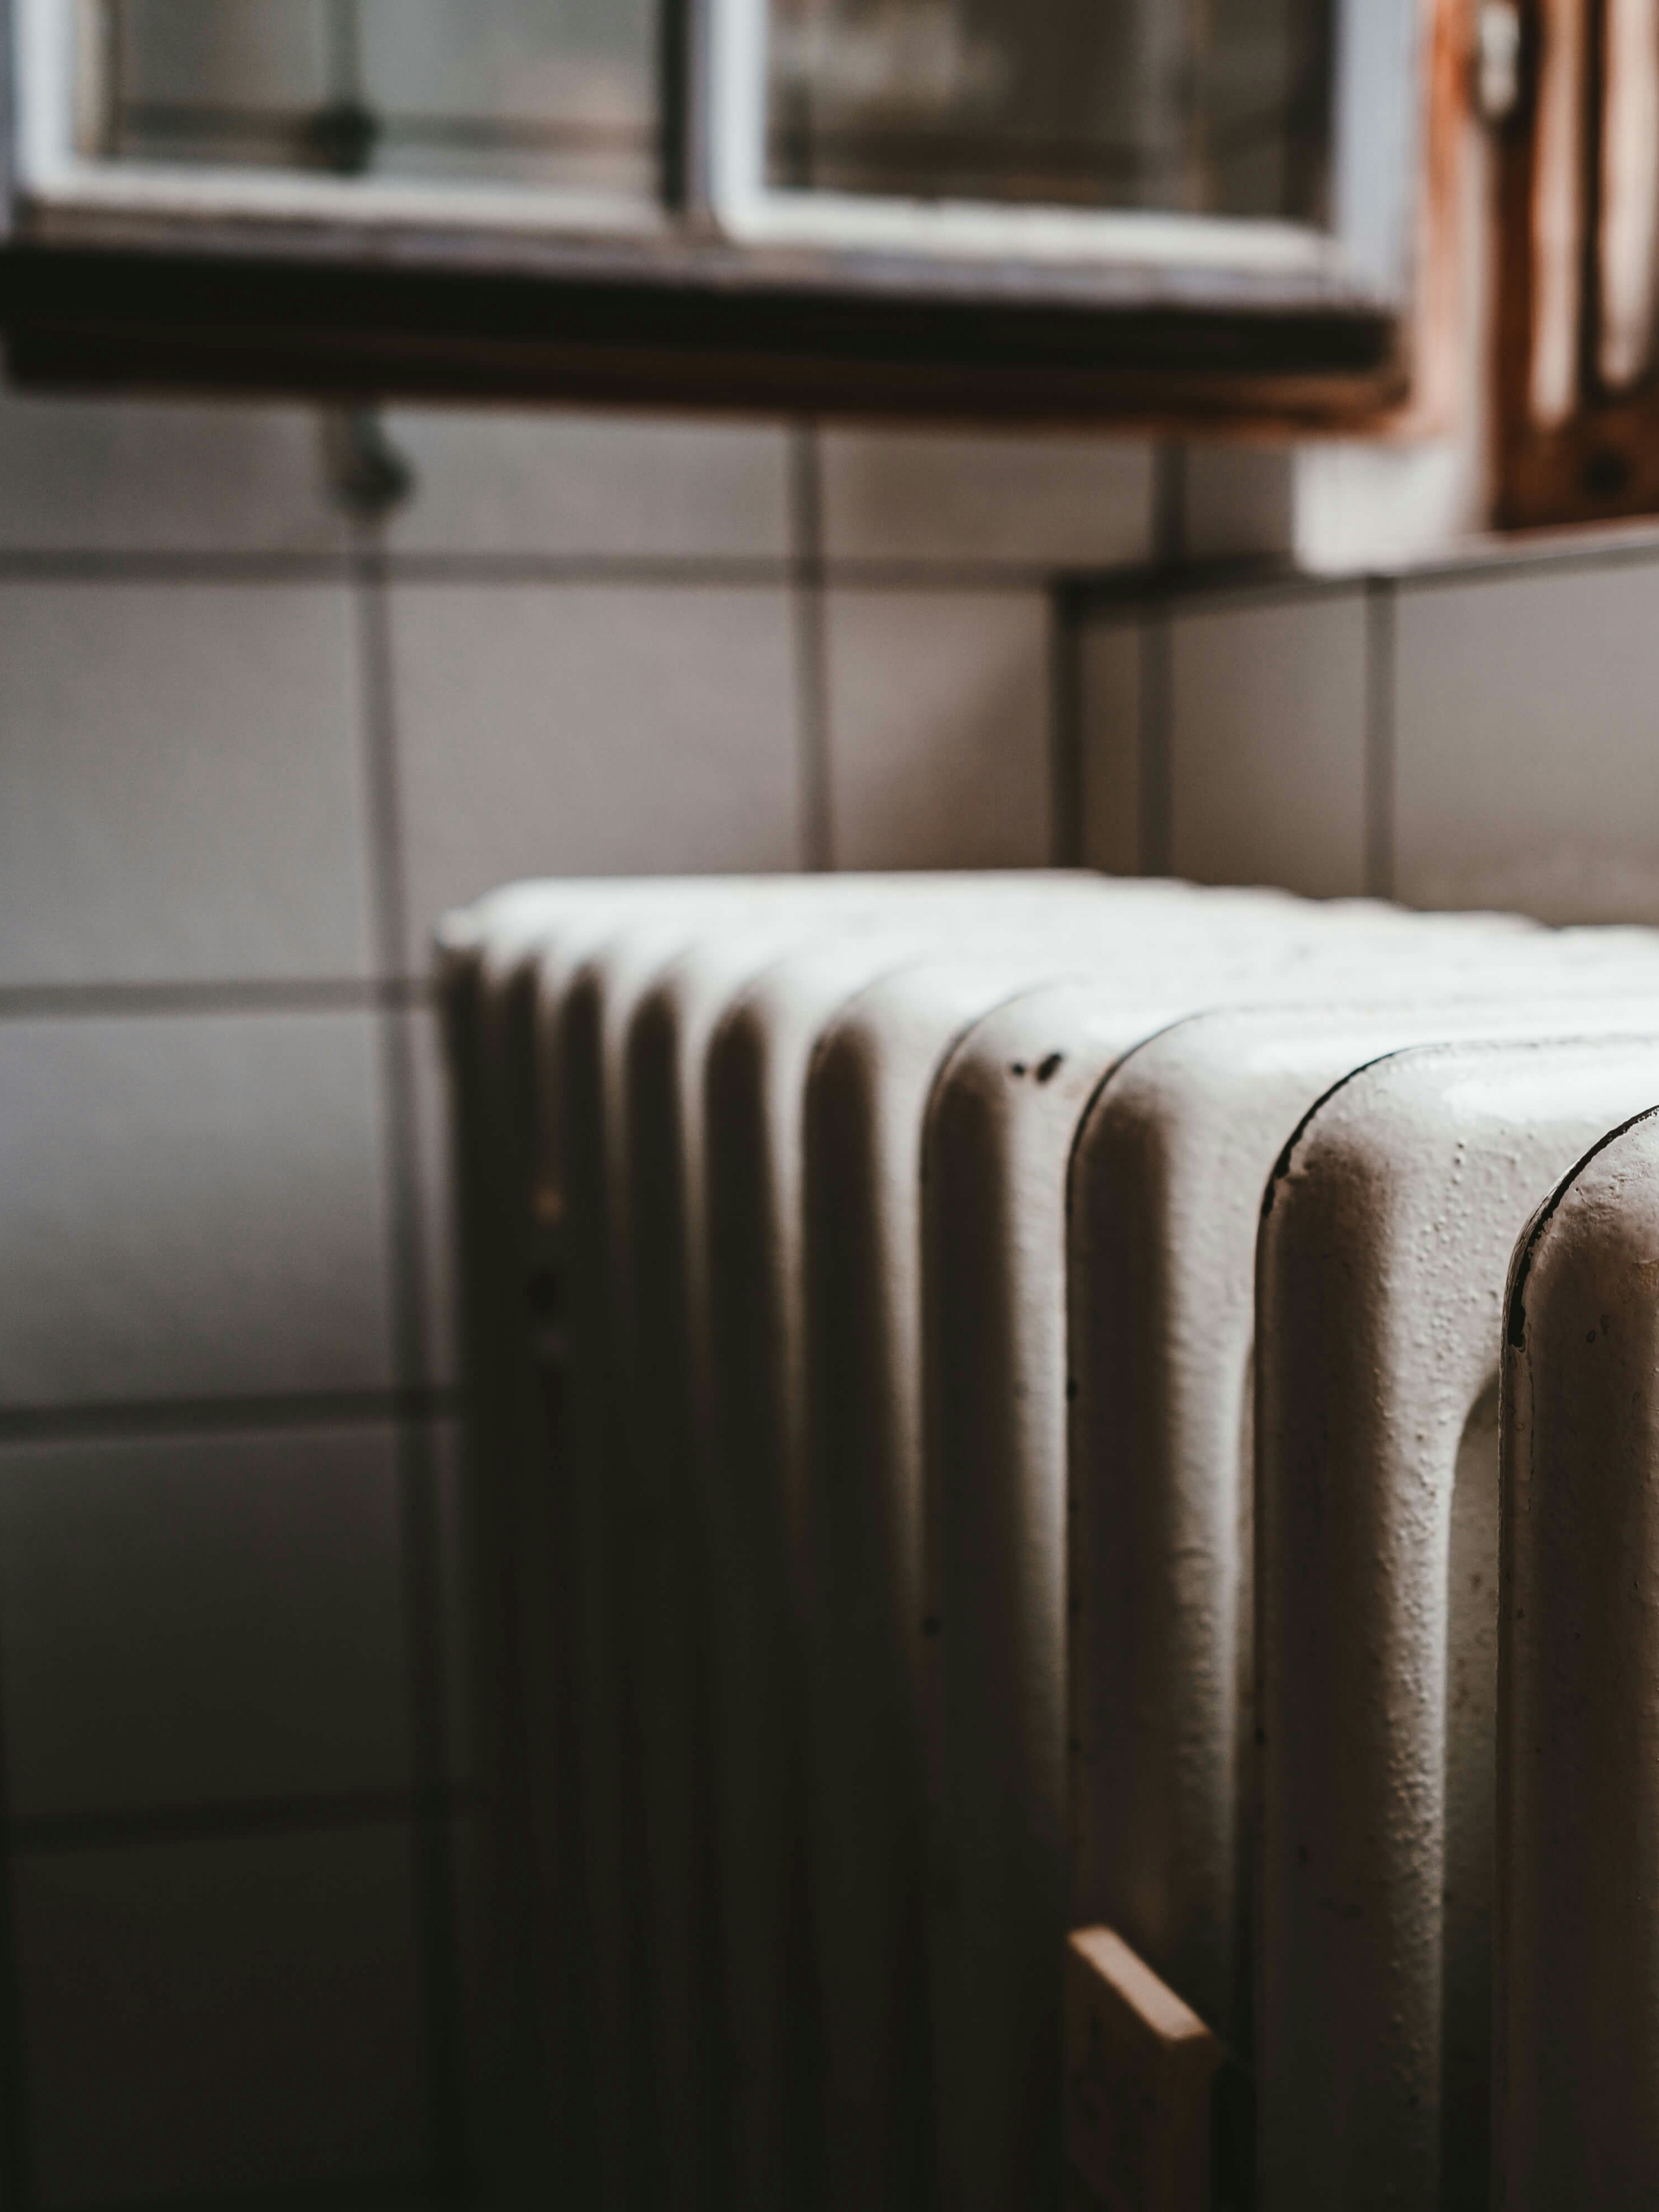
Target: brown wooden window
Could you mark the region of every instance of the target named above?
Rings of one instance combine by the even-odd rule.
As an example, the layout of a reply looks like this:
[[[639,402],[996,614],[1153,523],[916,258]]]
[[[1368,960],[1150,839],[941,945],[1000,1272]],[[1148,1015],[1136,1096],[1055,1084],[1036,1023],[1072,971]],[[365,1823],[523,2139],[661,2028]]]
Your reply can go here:
[[[1200,424],[1352,425],[1411,396],[1423,275],[1431,40],[1417,0],[5,0],[10,151],[0,300],[14,373],[38,380],[188,381],[315,391],[553,394]]]
[[[1533,0],[1528,7],[1501,8],[1488,6],[1483,21],[1512,16],[1513,31],[1496,33],[1517,52],[1514,102],[1501,120],[1500,303],[1498,352],[1499,520],[1516,526],[1659,513],[1659,6],[1655,0]]]

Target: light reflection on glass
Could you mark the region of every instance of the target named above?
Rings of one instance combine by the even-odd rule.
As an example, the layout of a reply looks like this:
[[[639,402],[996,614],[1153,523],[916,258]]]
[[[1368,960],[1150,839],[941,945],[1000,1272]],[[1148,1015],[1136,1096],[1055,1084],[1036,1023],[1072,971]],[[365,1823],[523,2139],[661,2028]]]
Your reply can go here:
[[[657,0],[95,0],[82,18],[83,151],[108,161],[362,174],[472,185],[507,184],[658,198],[661,167]]]
[[[920,198],[1095,208],[1147,209],[1317,222],[1323,212],[1328,46],[1325,0],[770,0],[769,173],[774,185]]]

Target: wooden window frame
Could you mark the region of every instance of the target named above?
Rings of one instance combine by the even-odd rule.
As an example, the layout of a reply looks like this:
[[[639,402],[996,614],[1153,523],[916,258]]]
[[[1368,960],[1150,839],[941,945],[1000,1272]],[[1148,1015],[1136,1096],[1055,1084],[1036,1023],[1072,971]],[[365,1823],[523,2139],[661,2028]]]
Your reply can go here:
[[[330,395],[599,398],[702,406],[1115,422],[1139,427],[1347,428],[1387,418],[1423,393],[1426,277],[1435,261],[1436,64],[1452,0],[1336,0],[1329,230],[1182,216],[946,205],[767,189],[762,178],[765,0],[672,0],[662,65],[669,177],[662,209],[611,207],[529,190],[488,196],[376,180],[119,168],[76,155],[68,44],[72,0],[0,0],[7,116],[0,311],[13,376],[36,384],[186,386]]]
[[[1620,350],[1619,289],[1630,283],[1633,228],[1638,281],[1649,286],[1645,324],[1653,330],[1654,227],[1659,224],[1659,179],[1650,173],[1658,151],[1651,109],[1659,98],[1659,14],[1648,10],[1651,46],[1635,70],[1628,55],[1613,67],[1632,12],[1618,0],[1527,0],[1521,16],[1522,63],[1516,107],[1498,126],[1498,183],[1494,215],[1499,288],[1495,364],[1498,523],[1512,530],[1659,514],[1659,349],[1650,337],[1647,358],[1627,373],[1607,353]]]

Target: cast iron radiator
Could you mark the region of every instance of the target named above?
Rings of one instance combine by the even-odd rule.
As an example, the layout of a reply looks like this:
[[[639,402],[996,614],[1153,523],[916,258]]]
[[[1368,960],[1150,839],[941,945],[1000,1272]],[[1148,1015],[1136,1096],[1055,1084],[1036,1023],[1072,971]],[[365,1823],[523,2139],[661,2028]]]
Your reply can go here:
[[[477,2138],[500,2199],[611,2212],[1059,2212],[1061,2204],[1325,2211],[1654,2204],[1659,2193],[1659,937],[1066,874],[516,884],[449,918],[439,949],[461,1201],[475,1752]],[[1067,2042],[1067,1990],[1085,1928],[1109,1931],[1153,2057]],[[1197,2122],[1158,2065],[1204,2042],[1209,2101]]]

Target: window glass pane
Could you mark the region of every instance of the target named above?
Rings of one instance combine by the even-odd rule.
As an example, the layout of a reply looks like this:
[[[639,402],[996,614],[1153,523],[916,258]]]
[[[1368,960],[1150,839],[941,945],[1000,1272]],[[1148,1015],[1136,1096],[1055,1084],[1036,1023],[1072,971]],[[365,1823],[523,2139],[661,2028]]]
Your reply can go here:
[[[770,0],[769,177],[775,186],[939,198],[1322,220],[1328,76],[1328,0]]]
[[[82,126],[88,152],[107,160],[320,171],[484,185],[512,184],[657,198],[660,188],[657,0],[96,0],[83,14]]]

